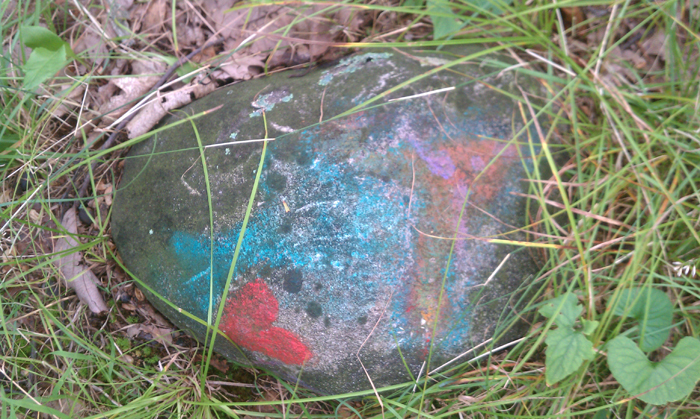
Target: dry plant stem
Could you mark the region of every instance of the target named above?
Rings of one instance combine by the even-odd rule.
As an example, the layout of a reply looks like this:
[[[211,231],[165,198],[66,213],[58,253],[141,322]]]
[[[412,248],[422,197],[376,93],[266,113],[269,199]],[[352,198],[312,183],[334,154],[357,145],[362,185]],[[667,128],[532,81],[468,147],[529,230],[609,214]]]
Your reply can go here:
[[[150,90],[147,95],[157,91],[175,72],[179,67],[207,48],[218,45],[224,42],[225,38],[218,38],[203,45],[195,49],[183,58],[181,58],[171,66],[154,86]],[[103,150],[107,149],[113,145],[122,129],[138,114],[135,112],[123,119],[115,128],[103,145],[98,150]],[[92,171],[87,171],[84,175],[82,183],[78,194],[78,198],[74,204],[77,208],[78,202],[85,197],[90,181],[90,172],[95,170],[98,162],[92,162]]]

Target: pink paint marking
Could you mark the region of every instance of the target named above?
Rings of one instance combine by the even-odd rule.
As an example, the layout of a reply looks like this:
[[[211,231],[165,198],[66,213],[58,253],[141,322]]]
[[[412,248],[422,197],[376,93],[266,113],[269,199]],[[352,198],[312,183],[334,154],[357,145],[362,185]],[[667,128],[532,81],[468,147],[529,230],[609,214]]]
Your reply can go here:
[[[278,319],[279,303],[263,280],[258,279],[253,282],[245,285],[239,290],[236,295],[228,299],[225,306],[221,324],[221,329],[237,344],[252,351],[261,352],[268,356],[279,360],[286,364],[301,365],[312,357],[312,353],[295,334],[285,329],[277,327],[272,327],[272,323]]]

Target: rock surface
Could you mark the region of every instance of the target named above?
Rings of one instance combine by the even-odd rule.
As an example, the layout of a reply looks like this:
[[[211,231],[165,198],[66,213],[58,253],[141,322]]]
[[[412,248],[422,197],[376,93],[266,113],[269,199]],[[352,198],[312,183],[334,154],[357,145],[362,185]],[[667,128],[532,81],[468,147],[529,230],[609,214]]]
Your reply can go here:
[[[529,142],[517,104],[505,91],[520,97],[516,82],[532,90],[532,82],[490,65],[475,59],[397,88],[400,84],[476,50],[460,48],[440,51],[388,50],[361,53],[297,78],[288,72],[224,88],[183,109],[163,123],[184,122],[132,147],[114,205],[112,232],[126,268],[172,305],[148,292],[150,300],[176,324],[203,340],[208,317],[214,322],[227,281],[263,149],[262,137],[270,135],[259,185],[226,297],[219,329],[229,338],[217,337],[216,350],[236,361],[263,367],[322,393],[340,393],[371,388],[367,373],[377,387],[404,382],[441,365],[494,335],[514,314],[511,309],[538,268],[530,249],[486,242],[491,238],[527,240],[517,229],[527,224],[526,201],[512,192],[527,192],[526,173],[536,164],[529,156],[540,147]],[[390,89],[395,89],[359,111],[332,118]],[[207,173],[205,177],[194,124],[204,148]],[[184,117],[224,106],[191,122]],[[517,326],[501,337],[505,340],[518,336]]]

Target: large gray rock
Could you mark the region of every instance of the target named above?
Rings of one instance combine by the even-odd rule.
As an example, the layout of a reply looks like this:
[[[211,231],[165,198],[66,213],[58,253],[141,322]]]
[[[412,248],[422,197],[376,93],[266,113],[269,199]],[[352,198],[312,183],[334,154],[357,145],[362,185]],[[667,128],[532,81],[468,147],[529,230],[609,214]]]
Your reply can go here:
[[[520,97],[515,82],[533,90],[533,84],[499,68],[477,58],[402,86],[405,82],[475,50],[463,48],[429,52],[386,50],[360,53],[300,78],[289,72],[224,88],[185,108],[164,123],[184,122],[132,147],[115,201],[112,231],[126,268],[172,305],[149,293],[150,300],[176,324],[203,340],[210,312],[214,320],[223,294],[227,291],[220,328],[227,338],[217,337],[216,349],[231,359],[269,369],[319,392],[338,393],[371,388],[360,361],[377,387],[402,382],[434,369],[494,335],[513,316],[512,307],[538,268],[528,249],[489,242],[492,238],[527,240],[517,229],[529,223],[525,199],[513,193],[527,191],[526,172],[538,164],[528,157],[539,149],[522,130],[521,113],[509,93]],[[234,271],[230,271],[263,148],[266,129],[273,140],[268,142],[260,181]],[[184,117],[220,107],[194,122],[204,147],[209,188],[193,126]],[[332,118],[384,93],[362,111]],[[500,338],[510,339],[519,333],[516,326]]]

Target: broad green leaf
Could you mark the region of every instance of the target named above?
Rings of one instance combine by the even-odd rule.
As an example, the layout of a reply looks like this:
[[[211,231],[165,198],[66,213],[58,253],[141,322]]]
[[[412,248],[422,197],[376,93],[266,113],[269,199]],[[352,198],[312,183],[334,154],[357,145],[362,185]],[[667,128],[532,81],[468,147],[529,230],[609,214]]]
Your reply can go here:
[[[560,328],[549,332],[545,342],[548,346],[546,352],[546,367],[545,374],[547,385],[555,384],[574,372],[580,367],[584,360],[591,360],[595,354],[592,344],[582,333],[566,328]]]
[[[582,319],[583,328],[582,333],[587,336],[593,333],[599,324],[599,322],[597,321],[591,321],[584,319]]]
[[[22,40],[26,46],[32,49],[43,48],[52,51],[56,51],[63,46],[66,45],[66,42],[49,30],[40,26],[23,26],[21,29]]]
[[[657,349],[668,339],[672,323],[673,308],[670,300],[667,295],[658,289],[648,288],[634,288],[624,290],[620,293],[620,297],[613,311],[614,314],[620,316],[629,316],[639,321],[640,337],[640,341],[639,345],[642,350],[648,352]]]
[[[39,26],[23,26],[21,29],[22,38],[24,45],[32,49],[43,48],[53,52],[58,51],[61,47],[65,48],[66,55],[75,59],[75,55],[68,43],[64,41],[58,36],[46,28]]]
[[[54,75],[66,65],[66,54],[65,45],[55,51],[51,51],[44,48],[37,48],[33,50],[29,58],[23,68],[25,74],[24,81],[24,88],[31,91],[37,88],[40,84]]]
[[[670,355],[660,362],[654,363],[648,360],[646,356],[632,340],[623,336],[619,336],[608,343],[608,363],[610,370],[619,383],[632,395],[650,404],[660,405],[679,400],[690,394],[700,377],[700,340],[692,337],[683,337]]]
[[[562,328],[573,328],[577,318],[581,315],[583,308],[578,302],[577,297],[571,293],[567,293],[545,302],[539,310],[539,313],[548,318],[554,318],[555,324]]]
[[[439,16],[431,15],[430,17],[433,23],[433,38],[436,40],[443,38],[455,32],[461,28],[462,24],[456,20],[457,16],[450,8],[448,0],[427,0],[427,12],[438,13],[442,15],[448,15],[451,17],[443,16]]]

